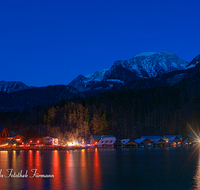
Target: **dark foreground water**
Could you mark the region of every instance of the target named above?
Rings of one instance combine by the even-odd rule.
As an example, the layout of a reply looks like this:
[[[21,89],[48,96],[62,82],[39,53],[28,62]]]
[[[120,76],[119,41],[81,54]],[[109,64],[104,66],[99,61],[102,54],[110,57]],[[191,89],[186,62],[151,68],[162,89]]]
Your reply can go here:
[[[96,189],[94,190],[103,189],[117,189],[121,190],[125,189],[146,190],[151,189],[155,190],[168,189],[172,190],[174,189],[179,190],[200,189],[200,149],[197,147],[179,147],[175,148],[154,148],[146,149],[142,148],[134,149],[93,149],[69,151],[34,151],[30,150],[24,151],[0,151],[0,189],[65,189],[74,190],[78,189],[83,190]],[[19,172],[19,178],[14,178],[14,171],[16,176]],[[44,178],[44,175],[48,175],[49,178]],[[37,178],[38,175],[43,175]]]

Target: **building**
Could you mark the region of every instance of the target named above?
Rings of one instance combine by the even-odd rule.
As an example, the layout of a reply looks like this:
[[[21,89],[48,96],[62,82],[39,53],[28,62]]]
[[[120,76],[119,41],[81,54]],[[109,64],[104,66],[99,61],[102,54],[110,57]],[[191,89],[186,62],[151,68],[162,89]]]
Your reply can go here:
[[[58,138],[54,137],[52,137],[46,136],[48,137],[43,137],[42,142],[46,145],[58,145]]]
[[[138,147],[153,147],[153,142],[151,140],[144,138],[141,138],[134,140],[137,144]]]
[[[105,140],[104,147],[110,147],[111,149],[111,147],[115,148],[113,147],[118,148],[122,146],[122,145],[121,141],[115,137],[106,137],[108,138],[103,138],[104,142]]]
[[[169,144],[169,146],[182,146],[182,139],[177,136],[174,136],[170,138],[168,142]]]
[[[102,138],[101,139],[97,144],[96,143],[97,147],[108,147],[106,148],[111,147],[109,148],[113,147],[116,147],[117,148],[122,146],[122,144],[120,140],[113,136],[110,137]]]
[[[105,141],[101,139],[96,145],[98,146],[96,147],[104,147]]]
[[[20,143],[22,143],[22,142],[25,137],[24,137],[21,135],[19,135],[15,133],[12,131],[10,131],[9,134],[10,135],[6,138],[10,140],[12,139]]]
[[[90,144],[92,145],[96,145],[101,139],[102,135],[91,135],[89,139]]]
[[[168,146],[168,142],[167,144],[166,141],[161,138],[157,138],[159,139],[154,139],[153,144],[155,146],[160,147],[164,147]]]
[[[184,139],[182,143],[184,147],[185,146],[192,146],[193,145],[193,141],[191,139],[187,138],[185,139]]]
[[[182,140],[183,139],[182,135],[164,135],[163,137],[163,141],[164,139],[167,143],[172,137],[176,136],[180,139]]]
[[[136,147],[137,147],[137,143],[133,140],[129,139],[122,139],[121,142],[123,147],[130,147],[128,148],[133,147],[131,148]]]

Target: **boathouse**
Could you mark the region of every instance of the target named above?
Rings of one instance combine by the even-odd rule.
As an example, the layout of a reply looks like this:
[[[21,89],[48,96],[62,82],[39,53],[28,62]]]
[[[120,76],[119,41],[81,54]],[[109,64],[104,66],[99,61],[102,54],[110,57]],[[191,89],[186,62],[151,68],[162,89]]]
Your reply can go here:
[[[104,147],[111,148],[113,147],[114,149],[114,147],[117,148],[122,146],[122,144],[120,140],[115,137],[110,137],[106,138],[103,138],[104,142],[105,140]]]
[[[130,147],[129,148],[137,147],[137,143],[133,140],[129,139],[122,139],[121,142],[123,147],[128,147],[126,148]]]
[[[102,138],[96,145],[99,147],[105,147],[110,148],[108,147],[112,148],[110,147],[116,147],[117,148],[122,146],[122,144],[120,140],[115,137],[108,137],[106,138]]]
[[[181,140],[178,136],[174,136],[170,138],[168,142],[169,146],[182,146],[182,138]]]
[[[153,142],[151,140],[144,138],[141,138],[134,140],[137,144],[138,147],[153,147]]]
[[[89,139],[89,141],[91,145],[95,145],[101,140],[102,136],[103,135],[91,135]]]
[[[105,141],[104,140],[100,140],[96,145],[98,146],[96,147],[104,147]]]
[[[185,139],[184,139],[182,143],[183,143],[183,146],[192,146],[193,145],[193,141],[191,139],[187,138]]]
[[[154,147],[165,147],[169,144],[167,143],[166,142],[166,141],[161,138],[157,138],[159,139],[154,139],[153,143]]]
[[[167,143],[172,137],[176,136],[180,139],[181,139],[182,142],[183,136],[181,135],[164,135],[163,137],[163,141],[164,139]]]

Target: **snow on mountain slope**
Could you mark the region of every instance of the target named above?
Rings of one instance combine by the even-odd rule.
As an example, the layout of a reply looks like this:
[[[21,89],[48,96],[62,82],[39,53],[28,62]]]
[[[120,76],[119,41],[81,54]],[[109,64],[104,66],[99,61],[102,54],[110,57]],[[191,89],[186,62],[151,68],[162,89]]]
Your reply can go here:
[[[80,75],[77,77],[71,82],[70,82],[69,86],[72,86],[80,91],[80,92],[90,90],[91,86],[97,82],[99,82],[103,80],[105,74],[108,70],[109,69],[104,69],[100,71],[96,71],[95,73],[86,75],[87,76]]]
[[[128,60],[124,60],[116,61],[111,68],[107,74],[111,73],[120,65],[124,68],[136,73],[137,77],[144,78],[155,77],[158,75],[162,75],[162,74],[176,70],[181,70],[186,69],[187,64],[189,63],[181,59],[175,54],[171,52],[158,52],[160,53],[152,52],[145,52],[140,54],[139,54]]]
[[[142,78],[149,78],[158,76],[170,72],[178,70],[184,70],[187,68],[188,62],[181,59],[175,54],[172,52],[145,52],[137,55],[132,58],[127,60],[123,60],[115,61],[110,69],[105,69],[100,71],[96,71],[95,73],[84,76],[80,75],[72,81],[69,85],[72,86],[80,91],[86,91],[91,89],[96,83],[101,82],[107,83],[115,81],[119,83],[120,80],[124,84],[128,82]]]
[[[90,81],[102,81],[104,77],[105,73],[110,69],[104,69],[100,71],[96,71],[95,73],[86,75],[85,77],[88,78],[85,80]]]
[[[6,82],[8,81],[0,81],[0,91],[10,93],[16,91],[27,89],[33,88],[34,87],[26,86],[25,84],[21,82],[12,81]]]

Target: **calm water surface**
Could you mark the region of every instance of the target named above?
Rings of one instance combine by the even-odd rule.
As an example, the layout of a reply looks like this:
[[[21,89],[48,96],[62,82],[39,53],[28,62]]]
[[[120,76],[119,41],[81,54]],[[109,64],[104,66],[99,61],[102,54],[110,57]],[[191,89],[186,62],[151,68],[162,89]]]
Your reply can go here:
[[[93,189],[97,190],[104,189],[131,189],[146,190],[151,189],[155,190],[166,189],[174,189],[178,190],[189,189],[200,189],[200,149],[197,147],[179,147],[177,148],[152,148],[146,149],[142,148],[134,149],[88,149],[69,151],[34,151],[30,150],[24,151],[0,151],[0,164],[1,174],[7,176],[10,174],[5,170],[9,169],[13,169],[13,173],[22,171],[23,175],[27,170],[28,174],[28,178],[10,178],[0,177],[0,189],[55,189],[84,190]],[[30,169],[37,169],[37,174],[54,175],[54,178],[30,178],[33,174]]]

